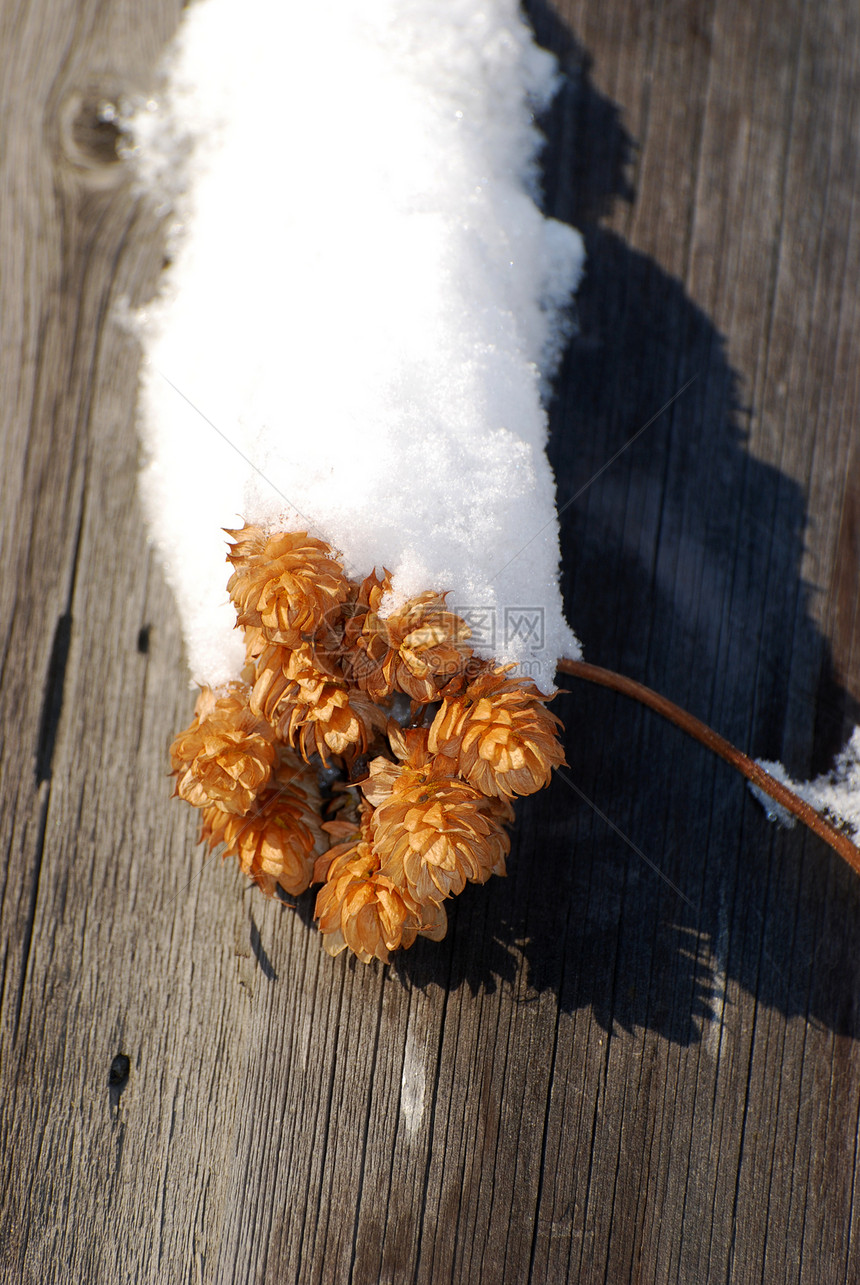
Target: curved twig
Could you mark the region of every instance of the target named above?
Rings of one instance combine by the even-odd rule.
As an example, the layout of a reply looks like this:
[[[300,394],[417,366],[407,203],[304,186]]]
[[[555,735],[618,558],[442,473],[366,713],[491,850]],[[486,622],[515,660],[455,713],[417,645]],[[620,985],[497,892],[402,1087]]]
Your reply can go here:
[[[836,829],[809,804],[769,774],[754,761],[704,723],[666,698],[638,682],[615,672],[580,661],[560,659],[557,668],[565,674],[604,686],[638,701],[663,716],[724,759],[832,847],[851,867],[856,873],[860,874],[860,851],[845,834]]]

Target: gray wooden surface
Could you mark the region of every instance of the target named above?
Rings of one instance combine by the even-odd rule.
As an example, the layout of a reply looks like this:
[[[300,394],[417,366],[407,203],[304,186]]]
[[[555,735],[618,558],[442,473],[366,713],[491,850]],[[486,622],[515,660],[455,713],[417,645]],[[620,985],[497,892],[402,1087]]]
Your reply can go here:
[[[309,924],[311,900],[290,912],[246,889],[237,872],[195,849],[195,818],[169,795],[166,747],[192,710],[174,606],[147,548],[135,491],[135,346],[110,317],[117,300],[146,298],[162,253],[153,212],[135,201],[96,116],[99,100],[144,85],[181,8],[177,0],[7,0],[0,10],[0,336],[0,632],[2,1025],[0,1029],[0,1279],[41,1282],[836,1282],[860,1280],[856,1190],[860,1101],[860,884],[816,839],[772,830],[730,771],[651,716],[602,691],[564,696],[570,769],[521,810],[509,879],[460,897],[444,944],[422,943],[389,968],[329,960]],[[755,754],[783,758],[796,774],[821,769],[856,720],[860,685],[860,378],[860,12],[854,0],[533,1],[533,19],[570,74],[548,123],[547,206],[586,229],[590,268],[553,412],[553,453],[562,505],[671,398],[673,404],[563,513],[564,590],[589,658],[655,685]],[[126,1083],[110,1086],[108,1072],[118,1052],[131,1059]]]

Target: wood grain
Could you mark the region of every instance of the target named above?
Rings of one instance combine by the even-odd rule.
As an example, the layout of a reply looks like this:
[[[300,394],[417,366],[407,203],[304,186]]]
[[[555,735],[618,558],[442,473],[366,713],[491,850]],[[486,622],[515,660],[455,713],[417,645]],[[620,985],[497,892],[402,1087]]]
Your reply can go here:
[[[5,1282],[620,1282],[853,1282],[860,1277],[856,1188],[860,1115],[860,885],[816,839],[772,830],[731,772],[650,715],[603,691],[564,695],[569,766],[547,792],[522,804],[509,878],[458,898],[445,943],[421,943],[386,969],[327,958],[310,923],[311,899],[294,911],[267,903],[194,847],[195,818],[170,798],[165,749],[191,710],[175,608],[147,548],[136,496],[135,344],[115,321],[115,304],[151,293],[162,257],[158,216],[131,191],[99,102],[152,84],[154,62],[179,17],[179,0],[13,0],[0,11],[2,147],[0,151],[0,526],[4,566],[0,584],[0,949],[0,1277]],[[568,609],[593,662],[620,668],[687,707],[755,756],[781,757],[796,775],[821,769],[858,718],[857,566],[860,307],[860,10],[849,0],[532,2],[532,21],[567,73],[547,126],[547,208],[585,229],[590,261],[552,415]],[[650,425],[587,490],[593,474],[650,420]],[[110,1084],[116,1054],[129,1056],[128,1078]]]

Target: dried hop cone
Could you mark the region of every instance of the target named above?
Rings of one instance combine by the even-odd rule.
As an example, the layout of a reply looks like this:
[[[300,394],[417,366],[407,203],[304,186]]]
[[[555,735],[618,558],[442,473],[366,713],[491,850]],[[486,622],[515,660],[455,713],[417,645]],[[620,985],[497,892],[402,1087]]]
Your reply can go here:
[[[504,827],[514,816],[508,801],[487,797],[469,783],[452,774],[451,760],[436,758],[427,750],[427,731],[415,731],[399,737],[390,727],[389,738],[402,760],[398,765],[380,757],[370,764],[368,781],[361,785],[366,798],[375,805],[371,823],[372,844],[380,860],[380,873],[420,905],[440,904],[448,896],[460,894],[467,882],[484,883],[493,873],[504,875],[510,840]]]
[[[298,702],[314,705],[318,704],[327,685],[332,684],[346,690],[346,683],[337,663],[315,644],[303,643],[294,649],[270,644],[258,650],[255,660],[255,677],[250,699],[250,708],[275,726],[285,710]]]
[[[332,550],[326,543],[303,532],[267,534],[261,526],[247,525],[240,530],[226,532],[234,541],[227,559],[235,568],[228,582],[228,590],[236,608],[239,625],[262,629],[268,641],[291,647],[300,644],[303,635],[314,634],[329,617],[336,614],[350,592],[350,585]]]
[[[563,749],[558,739],[559,719],[545,708],[545,702],[551,698],[541,693],[527,679],[507,677],[507,670],[487,667],[459,694],[445,698],[430,729],[429,749],[453,759],[460,775],[485,794],[503,797],[533,793],[548,784],[553,768],[565,763]]]
[[[426,703],[438,698],[439,690],[455,675],[461,672],[472,653],[467,643],[471,632],[460,617],[445,608],[444,596],[430,591],[409,600],[400,608],[384,618],[378,614],[382,599],[392,586],[387,570],[380,580],[374,571],[361,585],[355,603],[348,608],[344,632],[344,665],[351,679],[376,701],[384,700],[395,691],[403,692],[417,702]]]
[[[333,847],[317,861],[313,878],[326,881],[317,896],[315,915],[324,938],[324,947],[329,954],[336,955],[348,947],[364,964],[375,958],[388,963],[390,951],[411,946],[419,934],[440,941],[447,931],[447,920],[444,909],[438,905],[420,906],[380,872],[380,863],[369,839],[369,810],[365,807],[360,828],[343,842]],[[343,826],[344,822],[334,822],[333,826]]]
[[[386,715],[361,691],[349,688],[334,664],[316,648],[305,644],[294,650],[272,646],[262,653],[257,662],[256,679],[251,698],[251,708],[262,715],[273,727],[281,740],[297,749],[307,760],[316,752],[326,764],[330,755],[352,757],[364,753],[377,731],[384,727]]]
[[[200,839],[214,849],[220,844],[225,844],[224,856],[237,856],[241,870],[267,895],[274,896],[278,887],[288,894],[298,896],[310,886],[316,857],[324,850],[327,841],[319,822],[320,796],[315,774],[295,756],[284,750],[270,787],[257,801],[249,815],[241,818],[216,806],[210,806],[203,809]]]
[[[173,774],[176,778],[176,794],[197,807],[216,805],[227,813],[241,816],[247,812],[271,778],[276,758],[273,732],[266,722],[253,714],[248,706],[248,689],[236,684],[219,696],[208,688],[202,689],[192,724],[175,738],[170,751]]]
[[[297,704],[278,724],[279,732],[287,743],[295,746],[306,760],[316,753],[327,766],[329,755],[335,755],[349,759],[364,754],[373,738],[375,729],[385,723],[385,713],[377,708],[368,697],[357,691],[349,691],[334,684],[327,684],[316,704]]]

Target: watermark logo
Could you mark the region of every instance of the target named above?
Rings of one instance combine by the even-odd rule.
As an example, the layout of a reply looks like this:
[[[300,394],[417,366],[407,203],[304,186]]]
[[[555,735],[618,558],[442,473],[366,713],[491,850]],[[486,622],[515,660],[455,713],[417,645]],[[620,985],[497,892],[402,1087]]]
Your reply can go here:
[[[470,645],[485,655],[518,654],[520,658],[518,666],[519,672],[538,681],[542,678],[547,659],[545,655],[545,609],[541,606],[519,605],[491,606],[477,606],[451,603],[448,609],[460,617],[471,631]],[[551,671],[555,673],[555,663],[553,658]]]
[[[503,634],[506,647],[525,645],[532,654],[544,650],[544,607],[514,606],[506,606],[503,610]]]
[[[533,654],[543,652],[545,645],[545,612],[542,606],[478,606],[451,604],[449,609],[461,618],[471,631],[470,645],[493,652],[499,650],[524,649]]]
[[[453,606],[449,609],[462,619],[471,632],[470,643],[473,647],[486,648],[492,652],[497,647],[497,613],[495,607]]]

